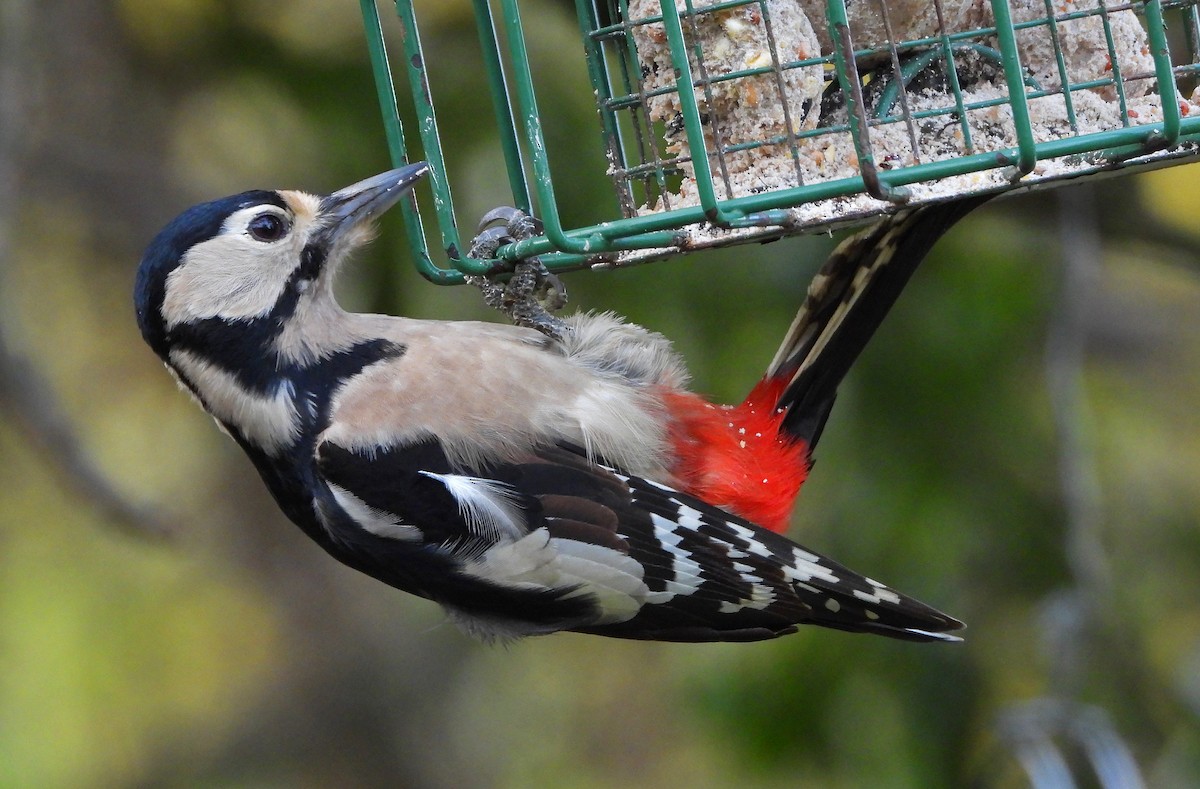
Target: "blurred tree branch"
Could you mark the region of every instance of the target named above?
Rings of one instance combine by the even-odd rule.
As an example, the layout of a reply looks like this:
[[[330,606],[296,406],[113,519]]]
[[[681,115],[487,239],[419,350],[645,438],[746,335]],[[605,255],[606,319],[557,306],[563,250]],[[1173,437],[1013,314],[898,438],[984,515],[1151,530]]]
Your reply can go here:
[[[127,499],[114,486],[82,446],[52,387],[32,361],[18,353],[0,316],[0,407],[14,415],[14,422],[41,452],[65,486],[127,533],[140,538],[161,539],[172,530],[150,510]],[[0,7],[0,293],[12,298],[7,274],[13,258],[15,218],[21,203],[18,199],[25,177],[22,164],[27,162],[27,119],[32,111],[30,94],[37,80],[33,53],[31,0],[9,0]],[[2,314],[9,317],[15,312],[6,308]]]
[[[42,453],[64,486],[124,532],[137,538],[159,540],[170,536],[177,530],[152,509],[133,502],[118,491],[82,445],[70,420],[63,411],[56,395],[35,365],[11,350],[4,335],[4,325],[0,320],[0,409],[6,410],[14,417],[13,421]]]

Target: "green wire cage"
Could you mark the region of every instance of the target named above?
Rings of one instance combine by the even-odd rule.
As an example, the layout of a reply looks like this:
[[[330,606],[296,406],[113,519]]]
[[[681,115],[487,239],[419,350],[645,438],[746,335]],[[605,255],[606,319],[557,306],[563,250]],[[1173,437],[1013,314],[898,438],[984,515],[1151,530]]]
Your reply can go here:
[[[375,0],[360,1],[393,164],[427,159],[441,251],[433,255],[415,201],[403,209],[416,263],[428,280],[449,285],[494,269],[498,259],[512,261],[536,255],[550,271],[641,262],[692,250],[854,225],[896,208],[983,192],[1033,188],[1101,172],[1158,166],[1195,157],[1200,136],[1200,0],[1151,0],[1127,3],[1080,0],[576,0],[580,48],[596,101],[603,158],[571,165],[600,168],[612,182],[612,202],[603,222],[572,228],[562,224],[543,128],[554,121],[539,110],[518,0],[473,0],[475,19],[514,205],[542,221],[538,235],[499,246],[493,259],[472,258],[456,217],[413,0],[395,0],[404,58],[393,67],[384,46],[384,27]],[[420,155],[413,155],[397,107],[395,83],[407,84],[418,122]]]

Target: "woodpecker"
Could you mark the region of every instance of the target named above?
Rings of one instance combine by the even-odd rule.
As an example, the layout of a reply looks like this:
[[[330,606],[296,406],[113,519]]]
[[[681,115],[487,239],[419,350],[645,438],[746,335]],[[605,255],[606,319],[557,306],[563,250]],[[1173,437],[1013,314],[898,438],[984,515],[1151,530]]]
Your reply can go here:
[[[322,197],[296,191],[251,191],[192,207],[170,222],[150,243],[135,278],[135,310],[142,336],[178,381],[247,454],[283,512],[332,557],[391,586],[438,602],[465,631],[490,641],[563,631],[666,641],[748,641],[780,637],[805,623],[917,641],[956,641],[961,622],[794,543],[781,534],[841,379],[929,247],[975,200],[902,212],[842,244],[819,274],[766,375],[740,406],[718,406],[687,390],[687,370],[666,338],[607,313],[572,315],[560,337],[506,324],[422,320],[345,312],[335,301],[332,281],[346,259],[372,236],[373,219],[408,194],[428,168],[422,163],[395,169]]]

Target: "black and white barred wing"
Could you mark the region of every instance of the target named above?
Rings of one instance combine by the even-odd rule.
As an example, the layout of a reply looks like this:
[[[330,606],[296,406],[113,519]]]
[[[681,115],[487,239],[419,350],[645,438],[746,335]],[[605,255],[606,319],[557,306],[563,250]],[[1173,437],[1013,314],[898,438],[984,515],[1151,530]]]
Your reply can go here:
[[[612,628],[608,634],[663,640],[760,640],[793,632],[799,624],[813,624],[855,632],[869,632],[913,641],[959,640],[946,632],[963,627],[957,620],[796,544],[786,538],[677,491],[646,480],[628,476],[626,480],[635,506],[646,517],[622,523],[622,534],[645,569],[647,604],[632,622]]]
[[[466,629],[485,637],[507,638],[567,629],[626,638],[685,641],[758,640],[793,632],[798,624],[808,623],[916,640],[954,640],[943,632],[961,627],[959,622],[814,554],[773,533],[668,488],[597,465],[572,449],[554,447],[472,473],[452,469],[433,444],[356,453],[326,442],[318,449],[319,466],[331,493],[329,522],[346,554],[340,558],[386,582],[440,602]]]
[[[536,498],[497,478],[453,470],[435,441],[408,445],[349,448],[327,439],[315,447],[316,489],[325,491],[314,503],[321,529],[313,536],[331,555],[348,565],[390,585],[440,603],[468,631],[485,638],[510,638],[562,630],[574,624],[597,621],[597,605],[573,586],[546,582],[564,575],[552,570],[551,555],[534,549],[538,541],[547,545],[544,531],[539,534],[540,506]]]

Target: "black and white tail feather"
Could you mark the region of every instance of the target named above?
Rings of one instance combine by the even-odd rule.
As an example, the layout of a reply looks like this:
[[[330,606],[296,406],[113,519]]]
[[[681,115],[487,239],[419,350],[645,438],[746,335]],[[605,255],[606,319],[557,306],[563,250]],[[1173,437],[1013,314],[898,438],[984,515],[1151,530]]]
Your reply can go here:
[[[570,630],[616,637],[678,641],[747,641],[778,637],[806,623],[917,641],[953,641],[962,623],[775,534],[664,484],[665,434],[646,383],[676,381],[685,374],[663,339],[605,316],[577,316],[570,337],[560,341],[517,327],[426,321],[345,313],[332,301],[331,273],[365,235],[359,226],[397,201],[425,171],[418,164],[386,173],[323,198],[292,192],[250,192],[193,208],[169,225],[150,246],[139,270],[135,299],[141,333],[183,384],[246,451],[285,513],[337,560],[393,586],[438,602],[468,631],[491,640]],[[794,360],[842,337],[808,338],[803,310],[777,364],[795,367],[797,383],[818,366]],[[868,271],[881,255],[860,235],[834,253],[848,271]],[[907,243],[904,228],[924,227],[911,213],[882,224],[887,251]],[[809,297],[810,316],[846,299]],[[831,397],[819,384],[805,384],[819,397]]]
[[[804,441],[810,450],[816,445],[833,406],[837,388],[934,244],[957,222],[992,197],[983,195],[901,211],[842,241],[814,277],[804,301],[767,370],[766,377],[788,376],[789,381],[776,406],[787,411],[783,427],[789,434]]]

